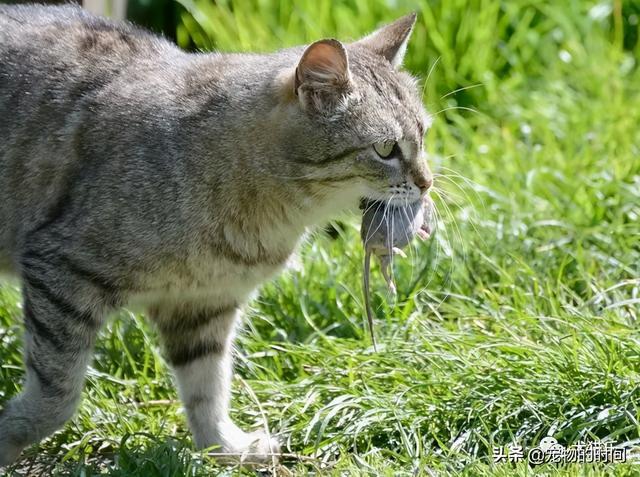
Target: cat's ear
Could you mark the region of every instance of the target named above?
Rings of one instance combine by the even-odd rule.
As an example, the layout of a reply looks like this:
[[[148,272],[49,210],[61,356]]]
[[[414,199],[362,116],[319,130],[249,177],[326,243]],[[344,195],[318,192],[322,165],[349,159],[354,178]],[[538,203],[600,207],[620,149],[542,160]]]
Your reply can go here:
[[[357,42],[358,44],[366,47],[387,59],[394,68],[400,68],[405,55],[408,42],[418,15],[414,12],[399,19],[379,29]]]
[[[334,39],[326,39],[315,42],[306,48],[296,68],[294,84],[295,94],[304,102],[308,100],[310,95],[314,97],[316,103],[318,100],[342,97],[349,88],[350,82],[349,62],[346,49],[342,43]]]

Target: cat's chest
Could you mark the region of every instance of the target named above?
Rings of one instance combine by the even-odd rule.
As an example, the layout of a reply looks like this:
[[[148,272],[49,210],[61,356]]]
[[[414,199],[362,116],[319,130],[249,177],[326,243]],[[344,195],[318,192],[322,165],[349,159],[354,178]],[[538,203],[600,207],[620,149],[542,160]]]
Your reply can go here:
[[[192,301],[216,303],[246,302],[251,294],[262,284],[272,278],[286,266],[305,233],[303,226],[279,225],[276,220],[270,223],[229,221],[209,231],[201,230],[184,238],[168,257],[157,262],[154,272],[141,278],[140,291],[135,294],[133,301],[146,306],[162,302],[176,302]]]
[[[218,247],[212,247],[205,250],[194,250],[184,255],[182,259],[160,264],[154,272],[143,278],[139,291],[132,296],[130,301],[135,305],[147,306],[162,302],[177,302],[191,301],[216,303],[234,301],[242,304],[262,284],[277,275],[287,264],[293,253],[293,248],[282,250],[279,254],[259,255],[246,255],[230,249],[222,249]]]
[[[186,289],[211,290],[218,290],[223,293],[234,296],[240,299],[245,297],[261,284],[272,278],[285,267],[293,249],[276,256],[265,257],[261,256],[246,256],[227,251],[214,250],[209,254],[191,256],[187,265],[189,279],[183,283]]]

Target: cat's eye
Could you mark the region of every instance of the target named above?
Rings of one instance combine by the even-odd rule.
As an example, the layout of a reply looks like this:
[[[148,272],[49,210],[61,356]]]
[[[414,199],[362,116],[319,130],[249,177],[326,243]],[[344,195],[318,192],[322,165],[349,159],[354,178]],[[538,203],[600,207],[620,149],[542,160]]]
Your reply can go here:
[[[394,150],[396,143],[392,141],[384,141],[386,142],[374,143],[373,147],[375,151],[380,157],[384,159],[388,159]]]

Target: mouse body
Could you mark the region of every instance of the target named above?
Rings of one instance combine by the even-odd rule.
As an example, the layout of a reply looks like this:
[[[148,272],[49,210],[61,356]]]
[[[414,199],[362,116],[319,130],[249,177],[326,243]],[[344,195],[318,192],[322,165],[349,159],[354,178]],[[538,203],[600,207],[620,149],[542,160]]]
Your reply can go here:
[[[403,205],[391,204],[386,201],[363,199],[360,206],[363,211],[362,221],[360,233],[365,251],[363,270],[363,287],[366,313],[374,350],[376,345],[373,329],[373,314],[370,303],[370,271],[372,254],[379,258],[382,273],[391,292],[395,293],[395,285],[392,280],[391,269],[392,258],[394,254],[405,256],[401,249],[406,247],[416,235],[424,240],[430,236],[432,231],[431,226],[433,215],[433,201],[426,195],[417,201]]]

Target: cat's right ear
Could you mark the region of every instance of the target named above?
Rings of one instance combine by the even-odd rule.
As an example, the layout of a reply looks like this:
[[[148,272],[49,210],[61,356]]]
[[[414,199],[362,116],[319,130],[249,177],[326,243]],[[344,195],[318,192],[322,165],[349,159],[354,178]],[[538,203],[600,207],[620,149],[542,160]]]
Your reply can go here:
[[[327,108],[346,95],[350,88],[351,78],[347,53],[346,49],[342,43],[334,39],[325,39],[316,42],[307,47],[302,56],[295,71],[294,91],[304,108],[311,107],[317,109]]]

